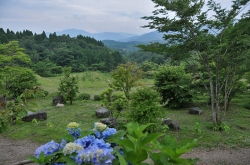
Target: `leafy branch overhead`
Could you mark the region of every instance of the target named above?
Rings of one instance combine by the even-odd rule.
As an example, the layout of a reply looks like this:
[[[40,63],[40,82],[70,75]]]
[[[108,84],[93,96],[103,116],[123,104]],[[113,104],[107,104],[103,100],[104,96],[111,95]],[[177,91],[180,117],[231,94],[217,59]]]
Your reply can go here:
[[[192,70],[189,71],[198,78],[210,96],[213,122],[215,125],[220,124],[223,119],[219,112],[221,108],[226,112],[232,94],[236,84],[245,72],[249,71],[249,61],[250,55],[249,51],[250,45],[250,34],[249,36],[250,26],[249,22],[250,14],[250,10],[243,14],[242,11],[250,2],[249,0],[238,0],[232,1],[231,9],[224,8],[213,0],[203,1],[205,0],[193,0],[179,1],[175,0],[171,1],[152,0],[156,5],[156,10],[153,11],[153,16],[146,16],[142,18],[150,21],[148,25],[142,26],[145,28],[156,29],[160,32],[164,33],[164,38],[166,42],[162,44],[158,43],[153,43],[149,45],[140,45],[139,47],[143,50],[159,53],[163,55],[168,54],[170,55],[172,61],[185,61],[187,66],[192,66]]]

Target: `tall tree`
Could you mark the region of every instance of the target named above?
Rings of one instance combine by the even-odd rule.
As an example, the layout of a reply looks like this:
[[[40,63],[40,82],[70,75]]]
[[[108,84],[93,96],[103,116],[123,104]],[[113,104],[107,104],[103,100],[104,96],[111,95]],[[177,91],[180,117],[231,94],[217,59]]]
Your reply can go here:
[[[235,24],[237,17],[245,6],[249,5],[250,0],[236,0],[232,1],[232,5],[230,10],[222,8],[221,5],[212,0],[207,1],[208,10],[204,11],[205,0],[187,0],[183,1],[175,0],[170,1],[156,0],[152,0],[156,5],[157,9],[153,11],[154,16],[145,16],[144,19],[151,20],[148,25],[144,26],[152,29],[156,29],[160,32],[164,32],[164,38],[167,43],[165,44],[161,44],[157,43],[146,46],[139,46],[146,51],[151,51],[163,54],[171,54],[171,58],[178,61],[190,59],[194,59],[193,61],[197,69],[196,72],[202,79],[206,74],[209,80],[209,85],[203,83],[209,93],[211,100],[211,104],[213,123],[216,125],[220,124],[222,119],[220,115],[221,95],[225,92],[225,101],[229,98],[231,92],[235,84],[240,77],[240,73],[246,64],[249,58],[249,40],[246,42],[242,42],[245,37],[249,39],[249,35],[246,32],[250,30],[249,22],[245,27],[239,25],[239,23],[245,20],[249,20],[249,14],[242,15],[240,22]],[[174,17],[170,17],[170,13],[175,13]],[[209,12],[214,13],[210,18]],[[223,106],[226,110],[227,105]],[[205,72],[198,72],[202,70]]]
[[[142,73],[141,69],[139,69],[136,67],[136,63],[133,63],[129,62],[125,64],[120,64],[112,73],[112,78],[114,79],[112,83],[112,86],[119,90],[123,91],[124,93],[124,94],[129,101],[130,97],[130,90],[135,86],[137,82],[141,77]]]

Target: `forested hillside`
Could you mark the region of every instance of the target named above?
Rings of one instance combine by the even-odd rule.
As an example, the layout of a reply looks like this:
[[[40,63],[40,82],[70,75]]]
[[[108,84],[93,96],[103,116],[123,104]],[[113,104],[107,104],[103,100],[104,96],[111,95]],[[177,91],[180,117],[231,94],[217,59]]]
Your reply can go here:
[[[25,49],[25,53],[31,57],[32,63],[32,69],[37,73],[42,76],[50,76],[54,74],[60,74],[62,71],[62,67],[68,66],[72,67],[72,72],[81,72],[87,70],[91,70],[110,71],[114,69],[119,64],[124,62],[123,58],[118,51],[111,50],[105,46],[101,41],[98,41],[93,38],[80,35],[76,37],[72,38],[68,35],[57,36],[56,33],[50,34],[48,38],[45,33],[39,34],[34,33],[28,30],[24,30],[16,33],[8,29],[5,31],[0,27],[0,43],[7,43],[13,40],[18,40],[21,47]]]

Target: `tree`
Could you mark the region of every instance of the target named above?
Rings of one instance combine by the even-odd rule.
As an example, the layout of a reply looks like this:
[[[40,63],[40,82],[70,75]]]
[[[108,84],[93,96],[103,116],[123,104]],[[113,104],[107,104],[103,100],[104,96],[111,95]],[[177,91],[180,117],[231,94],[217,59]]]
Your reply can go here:
[[[112,82],[112,86],[119,90],[123,91],[127,99],[130,100],[130,90],[135,86],[137,81],[141,78],[142,73],[141,69],[136,68],[136,63],[133,63],[129,62],[125,64],[120,64],[112,73],[112,78],[115,80]]]
[[[6,97],[9,95],[16,97],[23,93],[26,88],[29,89],[33,88],[34,85],[37,85],[37,80],[33,72],[29,68],[25,67],[24,66],[25,63],[27,65],[31,63],[29,56],[23,53],[23,49],[18,47],[20,46],[19,45],[17,41],[10,41],[9,43],[5,44],[0,44],[0,70],[1,88],[0,92],[3,93],[4,97]]]
[[[73,101],[73,100],[76,96],[79,91],[78,88],[79,90],[78,83],[78,78],[77,76],[73,76],[69,75],[71,74],[71,69],[72,71],[71,67],[65,67],[64,70],[64,77],[61,79],[58,90],[60,95],[62,95],[66,101],[69,100],[71,105],[72,105]]]
[[[146,51],[153,51],[162,54],[171,54],[172,60],[180,61],[189,59],[196,67],[194,71],[198,74],[203,83],[206,76],[209,81],[208,85],[204,84],[210,96],[213,122],[216,125],[220,124],[222,120],[220,114],[222,98],[224,97],[224,110],[227,110],[228,99],[237,81],[245,71],[247,63],[249,60],[249,33],[250,28],[249,21],[249,13],[242,15],[241,19],[237,22],[235,18],[239,15],[243,8],[249,4],[250,0],[238,0],[232,1],[231,10],[223,9],[220,4],[216,4],[213,0],[208,0],[207,4],[208,8],[207,12],[202,10],[205,4],[205,0],[190,0],[182,1],[174,0],[170,1],[152,0],[156,5],[157,9],[153,12],[154,16],[145,16],[144,19],[151,20],[148,25],[144,26],[152,29],[156,29],[160,32],[164,32],[164,39],[168,42],[164,44],[155,43],[148,46],[139,46]],[[169,13],[175,13],[175,17],[171,17]],[[209,17],[209,12],[213,12],[213,16]],[[222,92],[225,95],[222,97]]]

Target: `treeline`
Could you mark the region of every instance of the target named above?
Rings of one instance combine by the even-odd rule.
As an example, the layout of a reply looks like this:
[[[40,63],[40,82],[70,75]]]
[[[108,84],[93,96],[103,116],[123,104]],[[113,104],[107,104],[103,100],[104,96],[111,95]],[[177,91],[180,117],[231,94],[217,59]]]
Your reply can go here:
[[[50,76],[54,74],[58,74],[62,73],[62,67],[72,67],[72,72],[81,72],[87,70],[111,71],[116,68],[116,66],[126,61],[118,51],[111,50],[105,46],[101,41],[98,41],[93,38],[80,35],[76,37],[72,38],[68,35],[57,36],[55,32],[51,34],[47,37],[44,31],[40,34],[33,33],[32,31],[26,30],[21,31],[16,33],[8,29],[7,28],[6,33],[3,28],[0,28],[0,43],[8,43],[9,41],[16,40],[18,41],[21,47],[25,49],[24,52],[31,58],[32,64],[32,69],[38,74],[42,76]]]

